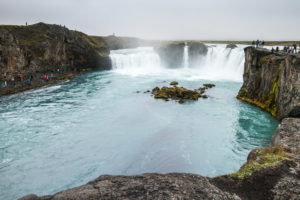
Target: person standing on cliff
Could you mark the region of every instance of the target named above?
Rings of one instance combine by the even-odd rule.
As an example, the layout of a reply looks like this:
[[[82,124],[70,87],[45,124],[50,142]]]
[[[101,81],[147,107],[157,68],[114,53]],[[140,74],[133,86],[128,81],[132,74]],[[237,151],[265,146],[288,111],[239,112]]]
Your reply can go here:
[[[293,51],[295,53],[297,53],[297,46],[295,42],[293,45],[294,48]]]
[[[258,48],[259,42],[259,40],[257,40],[256,43],[256,48]]]

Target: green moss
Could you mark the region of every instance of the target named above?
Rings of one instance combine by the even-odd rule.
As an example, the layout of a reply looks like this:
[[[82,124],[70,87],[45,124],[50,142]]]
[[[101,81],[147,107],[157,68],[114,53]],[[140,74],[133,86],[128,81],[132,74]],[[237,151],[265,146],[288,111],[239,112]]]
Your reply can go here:
[[[249,176],[254,172],[264,168],[274,167],[279,165],[285,160],[289,160],[289,154],[285,152],[284,151],[282,147],[271,147],[273,148],[263,149],[258,149],[254,152],[254,156],[243,166],[242,166],[240,170],[228,176],[233,177],[240,179],[243,179]]]
[[[257,106],[264,110],[265,110],[270,113],[275,117],[279,119],[280,118],[277,107],[278,94],[280,87],[280,77],[283,64],[282,62],[281,62],[278,67],[272,80],[271,89],[270,87],[269,93],[265,93],[260,96],[256,94],[252,94],[256,91],[252,91],[251,94],[249,93],[248,88],[247,88],[243,86],[239,92],[237,98]],[[278,65],[275,60],[271,57],[270,56],[266,56],[259,59],[258,65]],[[257,98],[253,98],[253,96],[255,97]]]

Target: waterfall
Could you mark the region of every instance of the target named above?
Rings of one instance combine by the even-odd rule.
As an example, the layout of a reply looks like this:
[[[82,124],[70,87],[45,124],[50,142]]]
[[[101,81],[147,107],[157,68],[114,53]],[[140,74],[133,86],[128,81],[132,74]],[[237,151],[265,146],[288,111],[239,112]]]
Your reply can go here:
[[[169,69],[162,65],[159,55],[155,51],[153,47],[141,47],[132,49],[112,50],[110,56],[112,61],[113,69],[115,72],[133,76],[144,75],[158,75],[166,77],[172,77],[180,79],[196,79],[217,80],[236,81],[241,82],[244,68],[244,46],[240,45],[237,48],[233,49],[226,48],[226,45],[220,45],[213,45],[209,46],[207,54],[204,56],[199,56],[199,61],[195,66],[190,66],[189,61],[189,49],[188,45],[184,45],[184,51],[182,68],[174,69]]]
[[[184,49],[183,62],[183,66],[184,68],[188,68],[189,66],[189,61],[188,46],[186,42],[185,43]]]
[[[226,47],[222,45],[218,45],[216,46],[210,47],[207,53],[200,66],[200,69],[203,74],[209,76],[214,78],[212,79],[223,79],[237,81],[242,81],[242,77],[244,68],[244,62],[245,58],[244,53],[244,46],[239,47],[234,49],[226,48]]]

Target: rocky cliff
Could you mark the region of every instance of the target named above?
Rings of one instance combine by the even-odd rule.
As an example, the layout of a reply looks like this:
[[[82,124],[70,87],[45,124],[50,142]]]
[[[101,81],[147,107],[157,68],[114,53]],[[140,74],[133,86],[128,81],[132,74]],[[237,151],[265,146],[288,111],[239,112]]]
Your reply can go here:
[[[244,74],[243,76],[244,82],[237,97],[242,100],[258,106],[263,109],[269,112],[274,116],[279,119],[287,117],[300,117],[300,55],[295,54],[273,53],[270,51],[262,49],[257,49],[253,47],[247,47],[245,50],[245,61]]]
[[[200,63],[201,63],[202,60],[207,53],[208,51],[208,47],[204,44],[200,42],[188,42],[188,46],[189,60],[189,65],[191,66],[195,66]]]
[[[98,40],[96,41],[87,35],[77,31],[72,31],[64,27],[57,25],[52,25],[41,23],[40,23],[29,26],[0,26],[0,82],[7,82],[7,86],[17,83],[18,88],[21,75],[26,81],[28,77],[32,77],[33,80],[37,80],[43,74],[48,74],[57,72],[57,69],[66,72],[76,71],[84,69],[110,69],[111,67],[109,56],[109,49],[104,41]],[[35,81],[31,81],[31,87],[37,82]],[[27,87],[21,87],[25,89]]]
[[[189,65],[192,66],[197,64],[197,63],[201,62],[202,57],[206,55],[208,50],[207,46],[201,42],[193,41],[186,42],[182,41],[173,41],[169,42],[163,42],[157,45],[155,49],[158,53],[163,64],[165,66],[169,68],[182,68],[183,66],[184,48],[186,44],[188,47],[188,57]]]
[[[184,49],[185,43],[182,41],[176,41],[172,42],[164,42],[155,47],[156,52],[158,53],[162,63],[165,67],[170,68],[178,68],[183,67],[183,59]]]

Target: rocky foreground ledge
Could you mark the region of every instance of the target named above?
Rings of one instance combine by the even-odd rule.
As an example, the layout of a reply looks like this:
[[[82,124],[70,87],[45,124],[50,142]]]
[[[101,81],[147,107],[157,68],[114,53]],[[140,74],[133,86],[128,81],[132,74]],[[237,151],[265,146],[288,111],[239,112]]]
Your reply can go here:
[[[157,174],[153,173],[134,176],[115,176],[103,175],[85,185],[66,190],[52,195],[39,197],[33,194],[24,197],[19,200],[70,200],[93,199],[117,199],[121,200],[138,199],[207,199],[236,199],[256,200],[275,199],[300,199],[300,119],[296,118],[286,118],[282,122],[274,134],[271,143],[270,148],[252,150],[248,157],[246,162],[237,173],[211,178],[201,176],[193,174],[178,173],[162,174]]]

